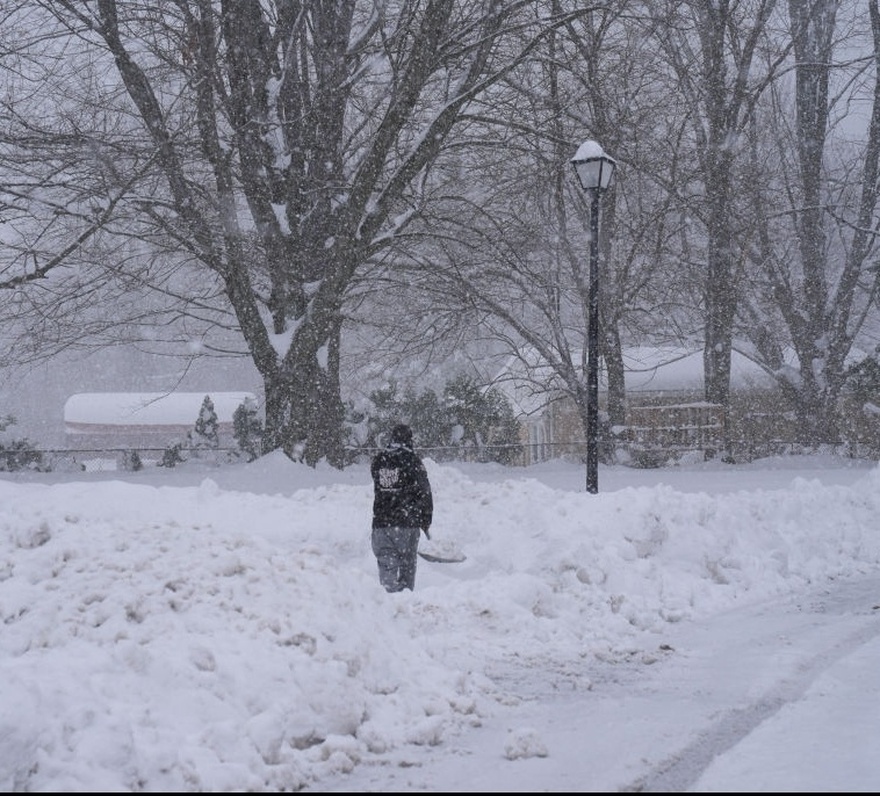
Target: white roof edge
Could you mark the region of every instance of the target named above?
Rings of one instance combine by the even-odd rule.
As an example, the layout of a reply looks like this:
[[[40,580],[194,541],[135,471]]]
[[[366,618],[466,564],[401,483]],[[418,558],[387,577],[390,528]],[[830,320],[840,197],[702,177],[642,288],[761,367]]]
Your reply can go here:
[[[248,391],[204,391],[198,392],[142,393],[80,393],[69,396],[64,405],[64,422],[109,425],[194,424],[206,395],[211,398],[219,423],[231,422],[235,410],[248,399],[257,402],[256,394]]]

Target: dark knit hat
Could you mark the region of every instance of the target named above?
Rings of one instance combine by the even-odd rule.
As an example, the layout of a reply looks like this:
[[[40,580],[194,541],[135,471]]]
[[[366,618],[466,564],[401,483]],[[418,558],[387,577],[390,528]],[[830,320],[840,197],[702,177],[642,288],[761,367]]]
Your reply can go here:
[[[390,439],[392,444],[402,445],[408,447],[412,447],[413,443],[413,434],[411,429],[408,425],[402,424],[398,424],[392,429]]]

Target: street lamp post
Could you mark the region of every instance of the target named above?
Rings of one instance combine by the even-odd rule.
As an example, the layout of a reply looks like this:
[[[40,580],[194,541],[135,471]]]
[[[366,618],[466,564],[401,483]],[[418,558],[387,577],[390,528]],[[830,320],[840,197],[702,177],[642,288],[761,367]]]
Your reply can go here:
[[[581,144],[571,161],[583,190],[590,193],[591,202],[590,221],[590,268],[588,288],[588,364],[587,385],[588,399],[587,432],[586,491],[594,494],[598,492],[598,372],[599,338],[599,222],[600,195],[610,184],[617,161],[605,154],[601,146],[596,141],[588,140]]]

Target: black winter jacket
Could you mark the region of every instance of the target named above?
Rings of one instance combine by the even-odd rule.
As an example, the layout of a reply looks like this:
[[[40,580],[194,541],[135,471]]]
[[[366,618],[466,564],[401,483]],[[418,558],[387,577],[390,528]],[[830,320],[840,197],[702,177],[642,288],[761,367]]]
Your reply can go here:
[[[411,448],[395,443],[376,454],[371,463],[371,472],[374,485],[373,528],[400,527],[420,528],[426,532],[431,525],[433,509],[432,493],[426,469],[421,459]]]

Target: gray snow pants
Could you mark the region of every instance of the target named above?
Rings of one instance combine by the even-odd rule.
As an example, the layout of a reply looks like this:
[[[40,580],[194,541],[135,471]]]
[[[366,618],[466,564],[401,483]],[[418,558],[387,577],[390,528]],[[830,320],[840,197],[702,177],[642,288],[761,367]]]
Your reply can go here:
[[[385,528],[373,528],[371,538],[372,550],[377,560],[380,584],[389,592],[396,592],[406,589],[413,590],[416,572],[419,538],[421,532],[419,528],[389,527]]]

